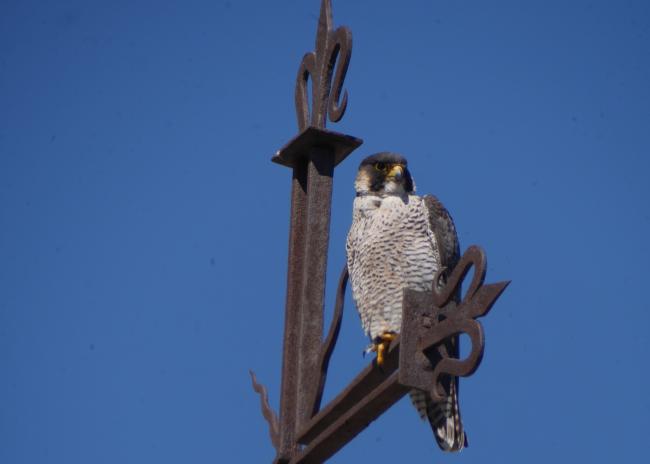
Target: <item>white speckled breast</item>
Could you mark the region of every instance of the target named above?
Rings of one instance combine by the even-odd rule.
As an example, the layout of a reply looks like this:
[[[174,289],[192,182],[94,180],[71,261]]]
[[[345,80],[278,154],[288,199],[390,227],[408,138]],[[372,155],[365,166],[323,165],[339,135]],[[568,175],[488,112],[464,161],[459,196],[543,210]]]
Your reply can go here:
[[[353,220],[346,244],[348,267],[354,300],[360,314],[364,331],[373,339],[385,331],[399,332],[401,325],[403,289],[430,290],[434,274],[439,268],[440,258],[435,238],[429,226],[428,212],[419,196],[414,195],[404,196],[393,195],[383,196],[364,195],[355,198],[353,210]]]

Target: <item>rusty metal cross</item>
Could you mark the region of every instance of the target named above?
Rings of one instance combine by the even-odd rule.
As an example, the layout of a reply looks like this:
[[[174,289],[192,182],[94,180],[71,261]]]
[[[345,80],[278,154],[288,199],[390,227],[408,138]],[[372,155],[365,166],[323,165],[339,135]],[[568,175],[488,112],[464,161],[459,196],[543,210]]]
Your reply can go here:
[[[297,75],[295,95],[296,111],[300,133],[274,155],[271,161],[292,168],[291,213],[281,392],[279,418],[269,404],[267,392],[251,371],[253,387],[260,395],[263,415],[269,424],[271,440],[277,452],[275,463],[319,463],[329,458],[414,387],[429,391],[434,399],[441,395],[439,377],[443,374],[466,376],[474,372],[481,361],[484,344],[483,329],[475,318],[486,315],[509,282],[483,285],[486,269],[485,253],[474,245],[466,251],[446,282],[438,284],[438,276],[431,276],[435,283],[433,292],[404,291],[403,320],[399,339],[393,342],[381,370],[373,360],[339,395],[321,409],[321,402],[329,361],[339,333],[348,274],[345,267],[340,275],[333,317],[327,336],[323,338],[324,301],[334,168],[363,143],[360,139],[325,129],[327,119],[335,123],[342,118],[348,103],[348,92],[341,93],[351,54],[352,36],[347,27],[333,28],[331,0],[321,0],[315,50],[304,55]],[[472,344],[471,354],[464,361],[450,357],[444,345],[445,339],[461,333],[468,334]],[[462,281],[473,266],[474,272],[470,286],[462,301],[451,297],[460,293]],[[311,80],[311,108],[307,91]]]

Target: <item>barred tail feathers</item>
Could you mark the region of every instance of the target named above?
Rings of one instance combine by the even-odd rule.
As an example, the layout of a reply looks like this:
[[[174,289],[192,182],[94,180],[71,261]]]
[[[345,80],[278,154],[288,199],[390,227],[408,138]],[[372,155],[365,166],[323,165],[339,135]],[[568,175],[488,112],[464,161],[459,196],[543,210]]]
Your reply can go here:
[[[433,402],[427,392],[420,390],[411,390],[410,393],[411,400],[421,418],[429,421],[435,438],[438,445],[443,451],[454,452],[460,451],[463,447],[467,446],[466,436],[463,429],[458,402],[457,385],[457,378],[450,382],[450,395],[442,402]]]

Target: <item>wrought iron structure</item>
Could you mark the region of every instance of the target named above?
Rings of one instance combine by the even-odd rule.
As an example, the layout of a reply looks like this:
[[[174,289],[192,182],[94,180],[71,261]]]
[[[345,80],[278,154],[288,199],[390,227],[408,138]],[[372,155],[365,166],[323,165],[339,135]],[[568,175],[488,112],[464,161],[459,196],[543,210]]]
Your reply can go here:
[[[253,387],[260,394],[262,413],[269,425],[271,440],[277,452],[275,463],[319,463],[329,458],[414,387],[430,391],[433,398],[440,398],[439,375],[469,376],[476,370],[481,360],[484,346],[483,330],[476,318],[486,315],[509,281],[485,285],[486,259],[484,252],[476,245],[468,249],[445,283],[439,283],[438,276],[431,276],[435,283],[433,292],[404,291],[403,320],[399,338],[393,342],[381,368],[373,361],[337,396],[324,407],[320,407],[329,361],[339,333],[348,274],[345,267],[340,276],[333,317],[327,335],[323,340],[324,297],[334,168],[363,142],[358,138],[325,129],[327,119],[334,123],[341,119],[347,106],[347,92],[341,93],[351,54],[352,36],[347,27],[332,28],[331,0],[322,0],[315,50],[304,55],[297,74],[295,97],[296,111],[300,133],[273,156],[272,161],[292,169],[291,213],[281,392],[279,417],[270,407],[267,392],[251,371]],[[444,339],[465,332],[473,343],[470,355],[464,361],[450,357],[442,345]],[[473,266],[474,270],[472,283],[460,302],[451,296],[458,293],[465,277]],[[307,96],[311,80],[311,101]]]

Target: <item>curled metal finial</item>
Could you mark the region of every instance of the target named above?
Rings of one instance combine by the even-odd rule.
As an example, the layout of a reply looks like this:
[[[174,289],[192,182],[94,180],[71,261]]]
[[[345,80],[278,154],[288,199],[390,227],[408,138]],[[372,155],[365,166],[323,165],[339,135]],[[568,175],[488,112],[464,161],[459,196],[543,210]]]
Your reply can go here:
[[[271,407],[269,403],[267,389],[261,384],[257,382],[257,378],[252,370],[249,370],[254,391],[260,395],[260,399],[263,416],[266,420],[269,426],[269,432],[272,444],[278,450],[280,444],[279,433],[279,422],[276,414]]]
[[[352,42],[352,35],[350,30],[343,26],[333,30],[331,0],[322,0],[318,25],[315,50],[304,55],[297,74],[295,93],[296,110],[299,129],[303,131],[310,125],[324,130],[328,116],[331,122],[337,122],[341,119],[347,106],[348,95],[346,91],[341,95],[344,80],[351,56]],[[311,77],[311,110],[309,104],[307,82]]]

